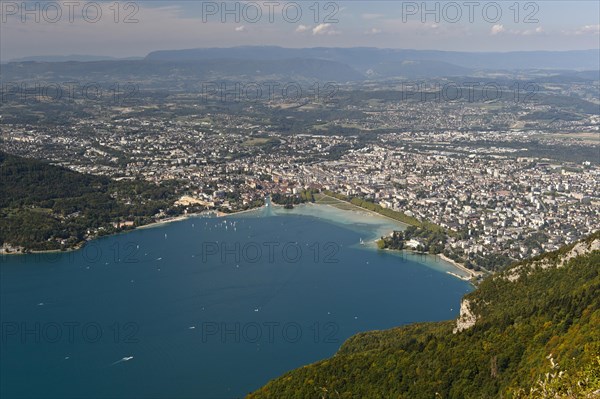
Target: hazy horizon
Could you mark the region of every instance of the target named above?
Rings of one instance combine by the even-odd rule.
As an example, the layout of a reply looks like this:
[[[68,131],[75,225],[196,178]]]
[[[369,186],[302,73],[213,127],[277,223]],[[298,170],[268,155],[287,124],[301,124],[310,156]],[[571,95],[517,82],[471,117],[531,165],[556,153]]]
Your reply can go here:
[[[269,2],[167,2],[161,1],[117,2],[3,2],[0,8],[0,61],[36,56],[55,56],[83,54],[122,58],[143,56],[151,51],[160,50],[268,45],[290,48],[333,47],[376,47],[380,48],[482,52],[537,51],[562,51],[596,49],[600,48],[598,37],[600,33],[600,5],[596,2],[583,1],[567,2],[520,2],[516,3],[476,2],[471,6],[458,2],[403,2],[367,1],[306,3],[283,1],[274,6]]]

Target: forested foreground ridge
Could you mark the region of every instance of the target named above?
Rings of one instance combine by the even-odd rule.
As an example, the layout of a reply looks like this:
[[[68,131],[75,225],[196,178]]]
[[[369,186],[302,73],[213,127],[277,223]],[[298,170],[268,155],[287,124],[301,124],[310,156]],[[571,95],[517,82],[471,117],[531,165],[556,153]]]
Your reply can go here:
[[[477,289],[463,298],[460,318],[454,321],[415,324],[383,331],[361,333],[347,340],[333,357],[289,372],[249,395],[248,399],[271,398],[361,398],[385,398],[430,399],[436,398],[477,399],[497,398],[534,399],[600,398],[600,231],[583,240],[560,249],[514,265],[485,279]]]
[[[180,214],[182,210],[174,206],[176,196],[174,184],[157,185],[143,180],[124,180],[118,181],[105,177],[79,173],[65,168],[36,160],[19,157],[0,152],[0,245],[4,252],[10,252],[34,250],[56,250],[76,247],[88,239],[149,223],[159,217]]]

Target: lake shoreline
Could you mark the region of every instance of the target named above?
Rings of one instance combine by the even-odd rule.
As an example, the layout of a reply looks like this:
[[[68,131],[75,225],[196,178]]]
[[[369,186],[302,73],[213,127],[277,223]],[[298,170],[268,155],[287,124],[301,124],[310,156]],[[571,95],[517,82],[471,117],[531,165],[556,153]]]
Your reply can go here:
[[[132,232],[138,230],[159,227],[170,223],[182,221],[197,217],[208,215],[214,215],[217,217],[228,217],[246,213],[255,212],[270,206],[281,210],[285,206],[271,203],[259,207],[236,211],[229,213],[222,212],[215,210],[204,210],[200,212],[191,213],[162,219],[130,229],[106,235],[109,236]],[[343,209],[331,204],[309,203],[296,204],[295,208],[308,208],[312,206],[325,206],[345,212],[350,212],[367,217],[377,217],[392,221],[403,227],[409,226],[402,222],[370,210],[353,205],[353,209]],[[9,247],[14,251],[8,252],[5,251],[5,247],[0,247],[0,256],[7,255],[24,255],[62,253],[73,252],[83,248],[89,242],[105,236],[96,236],[79,243],[73,247],[62,249],[45,250],[37,251],[32,250],[28,251],[16,251],[13,247]],[[445,272],[464,281],[470,281],[483,275],[483,273],[478,273],[467,268],[463,265],[449,258],[442,254],[435,255],[429,254],[423,254],[425,255],[441,259],[463,273],[467,273],[469,277],[459,275],[450,271]],[[410,253],[419,254],[418,252],[410,251]],[[377,250],[374,246],[372,249]]]
[[[383,218],[388,219],[401,225],[406,228],[411,225],[401,221],[369,209],[364,208],[354,204],[348,201],[344,201],[326,194],[322,194],[322,195],[346,205],[352,206],[356,210],[348,209],[350,211],[359,212],[363,212],[367,214],[371,214],[376,215]],[[329,203],[321,204],[317,203],[316,205],[327,205],[335,208],[344,210],[344,209],[337,207],[333,204],[327,204]]]
[[[439,254],[436,256],[438,256],[443,260],[449,263],[450,263],[457,268],[467,273],[472,277],[470,278],[478,278],[484,275],[484,273],[483,272],[479,272],[469,269],[462,264],[455,261],[447,257],[447,256],[443,254]]]
[[[482,272],[478,272],[468,269],[463,265],[449,258],[442,254],[431,254],[424,252],[420,252],[408,249],[398,251],[390,249],[386,249],[386,251],[401,253],[405,251],[410,254],[417,255],[423,255],[429,257],[432,263],[436,263],[441,260],[446,263],[457,272],[451,270],[445,270],[446,273],[454,277],[473,284],[474,281],[485,274]],[[376,217],[388,220],[404,228],[408,227],[409,225],[398,220],[352,204],[352,209],[344,209],[328,203],[313,203],[309,202],[297,205],[295,208],[308,208],[312,206],[326,207],[344,212],[351,212],[366,217]],[[390,234],[395,230],[380,230],[376,236],[366,238],[364,242],[369,249],[375,250],[379,250],[376,244],[379,239],[380,235],[385,235]],[[466,273],[462,275],[456,272]]]
[[[132,229],[128,229],[105,235],[94,236],[77,243],[75,246],[62,249],[38,250],[27,250],[22,247],[4,246],[0,247],[0,256],[7,255],[49,254],[56,253],[66,253],[76,251],[83,248],[88,242],[104,237],[132,232],[138,230],[159,227],[159,226],[175,222],[187,220],[196,217],[213,214],[217,217],[225,217],[249,212],[258,210],[264,208],[264,205],[260,207],[236,211],[229,213],[221,212],[214,210],[206,210],[162,219],[138,226]]]

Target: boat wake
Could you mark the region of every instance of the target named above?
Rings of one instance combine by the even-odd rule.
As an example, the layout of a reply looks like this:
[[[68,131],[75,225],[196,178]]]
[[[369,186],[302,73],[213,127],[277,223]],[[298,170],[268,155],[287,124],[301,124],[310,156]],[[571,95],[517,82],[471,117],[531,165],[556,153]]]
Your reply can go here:
[[[133,356],[128,356],[130,357],[124,357],[121,359],[111,364],[111,366],[113,366],[117,364],[129,361],[133,359]]]

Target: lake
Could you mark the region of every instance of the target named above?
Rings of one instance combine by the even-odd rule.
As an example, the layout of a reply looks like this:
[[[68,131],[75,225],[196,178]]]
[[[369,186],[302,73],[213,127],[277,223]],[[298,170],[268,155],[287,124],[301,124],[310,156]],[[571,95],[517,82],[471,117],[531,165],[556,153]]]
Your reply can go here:
[[[445,320],[457,317],[461,297],[472,290],[472,285],[446,273],[459,271],[437,258],[375,250],[373,240],[400,227],[395,221],[371,214],[341,210],[325,205],[307,205],[288,210],[272,206],[226,217],[200,216],[94,240],[78,251],[1,257],[0,271],[1,357],[0,362],[1,398],[239,398],[286,371],[333,355],[345,339],[358,332],[392,327],[415,322]]]

